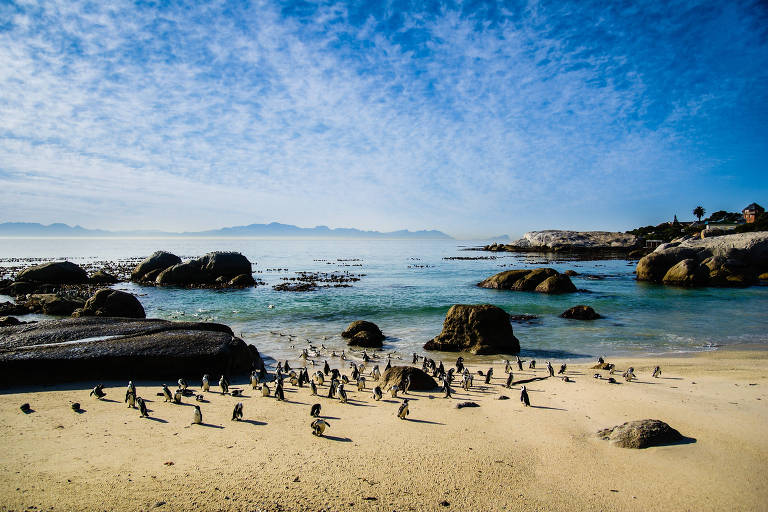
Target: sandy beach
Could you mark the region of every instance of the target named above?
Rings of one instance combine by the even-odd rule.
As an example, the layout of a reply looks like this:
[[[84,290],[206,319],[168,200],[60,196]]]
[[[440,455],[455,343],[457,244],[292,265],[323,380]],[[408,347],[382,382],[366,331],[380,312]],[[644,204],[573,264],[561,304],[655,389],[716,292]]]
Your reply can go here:
[[[411,414],[405,422],[395,417],[399,401],[387,397],[374,403],[369,392],[350,391],[350,403],[310,395],[310,389],[286,386],[286,403],[265,397],[242,382],[234,383],[245,390],[243,399],[221,395],[214,386],[202,406],[204,425],[190,425],[193,416],[192,397],[181,406],[162,402],[159,383],[137,382],[139,396],[150,399],[151,420],[123,404],[125,382],[106,383],[106,401],[87,396],[93,383],[65,385],[50,390],[32,387],[0,390],[0,511],[42,510],[415,510],[764,510],[768,501],[768,442],[764,436],[768,422],[768,351],[724,350],[693,355],[612,360],[620,370],[634,365],[639,381],[614,385],[593,378],[592,363],[569,365],[567,373],[573,382],[552,378],[528,384],[532,407],[524,408],[519,401],[520,386],[505,390],[503,366],[496,366],[490,387],[476,377],[474,389],[467,394],[456,385],[454,398],[445,400],[440,392],[411,392]],[[695,442],[638,450],[618,448],[594,436],[598,429],[645,418],[662,419]],[[330,427],[322,439],[311,435],[309,407],[319,402]],[[242,400],[246,421],[231,422],[232,407]],[[516,380],[546,375],[544,367],[515,373]],[[457,402],[476,401],[481,407],[456,409]],[[662,365],[662,378],[650,378],[655,364]],[[78,414],[69,408],[72,401],[80,402],[85,412]],[[28,401],[34,412],[23,414],[18,407]],[[468,365],[473,372],[487,367]],[[454,359],[443,358],[447,368]]]

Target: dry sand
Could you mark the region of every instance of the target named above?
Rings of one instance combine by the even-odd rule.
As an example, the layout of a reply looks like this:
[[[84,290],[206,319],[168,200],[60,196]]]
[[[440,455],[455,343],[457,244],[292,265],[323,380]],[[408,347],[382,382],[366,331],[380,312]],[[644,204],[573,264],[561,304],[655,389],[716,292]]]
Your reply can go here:
[[[246,398],[225,397],[211,389],[202,405],[204,425],[191,425],[193,406],[163,403],[158,383],[139,383],[139,395],[150,399],[151,419],[144,419],[123,403],[125,382],[108,384],[106,401],[87,396],[92,383],[47,390],[33,388],[0,390],[0,510],[400,510],[764,510],[768,509],[768,385],[768,351],[719,351],[695,356],[616,360],[618,369],[633,364],[640,381],[615,385],[594,379],[590,364],[569,365],[570,384],[555,378],[528,384],[533,408],[521,407],[518,388],[504,389],[504,369],[498,365],[491,387],[475,379],[476,388],[468,395],[457,387],[454,399],[443,399],[441,393],[413,392],[409,421],[396,419],[397,400],[372,401],[369,392],[350,391],[351,404],[310,395],[309,389],[286,386],[287,402],[278,402],[244,386]],[[642,418],[662,419],[696,442],[641,450],[621,449],[594,437],[598,429]],[[323,439],[310,434],[309,406],[318,401],[331,426]],[[229,421],[235,402],[243,401],[246,422]],[[456,403],[473,399],[481,407],[456,409]],[[649,377],[654,364],[662,364],[662,379]],[[86,412],[78,414],[70,410],[70,401],[79,401]],[[35,411],[24,415],[18,407],[27,401]],[[515,378],[532,377],[534,372],[526,369]],[[501,393],[511,400],[496,400]],[[546,375],[543,367],[534,374]]]

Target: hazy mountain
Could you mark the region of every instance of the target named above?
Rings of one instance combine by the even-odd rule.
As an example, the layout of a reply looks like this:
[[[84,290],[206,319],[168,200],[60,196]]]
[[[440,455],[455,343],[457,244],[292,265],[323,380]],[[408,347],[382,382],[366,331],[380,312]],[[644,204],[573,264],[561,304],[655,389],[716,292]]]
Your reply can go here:
[[[390,232],[366,231],[350,228],[330,228],[326,226],[317,226],[313,228],[303,228],[292,225],[276,223],[229,227],[204,231],[178,233],[148,230],[120,231],[95,230],[58,223],[49,225],[35,223],[26,223],[9,222],[0,224],[0,236],[7,237],[167,237],[278,237],[315,238],[346,238],[415,239],[450,239],[453,238],[439,231],[433,230],[410,231],[402,230]]]

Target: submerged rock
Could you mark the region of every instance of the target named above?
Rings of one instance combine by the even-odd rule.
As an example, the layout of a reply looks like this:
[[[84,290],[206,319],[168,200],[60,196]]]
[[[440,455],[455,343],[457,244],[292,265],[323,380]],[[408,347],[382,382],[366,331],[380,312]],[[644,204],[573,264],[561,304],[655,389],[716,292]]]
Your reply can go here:
[[[429,375],[419,368],[407,366],[393,366],[382,374],[378,385],[385,391],[396,385],[402,390],[404,388],[407,378],[410,377],[411,381],[410,389],[418,391],[428,391],[437,387],[436,381]]]
[[[535,269],[524,269],[505,271],[490,277],[477,284],[477,286],[485,288],[521,291],[536,291],[542,293],[554,294],[576,292],[577,290],[567,275],[558,273],[557,271],[551,268],[537,268]]]
[[[583,320],[593,320],[602,318],[592,307],[584,305],[578,305],[568,309],[560,315],[561,318]]]
[[[509,316],[504,310],[492,305],[485,304],[481,305],[454,305],[447,312],[442,331],[438,336],[424,344],[425,350],[464,351],[476,354],[517,354],[520,350],[519,340],[514,336]]]
[[[603,429],[597,432],[597,436],[604,440],[607,440],[618,447],[639,449],[654,446],[678,443],[686,439],[678,431],[662,421],[653,419],[644,419],[646,420],[633,421],[609,428]]]
[[[138,318],[145,318],[146,316],[144,308],[136,297],[129,293],[117,290],[107,289],[100,289],[92,297],[88,299],[82,308],[74,312],[73,316],[79,317],[90,316],[115,317]]]
[[[349,339],[349,344],[363,347],[374,348],[382,346],[385,337],[378,326],[372,322],[359,320],[351,323],[348,326],[342,333],[342,337]]]
[[[18,274],[16,281],[55,284],[80,284],[87,283],[89,278],[85,270],[71,262],[64,261],[60,262],[51,262],[38,265],[25,269]]]

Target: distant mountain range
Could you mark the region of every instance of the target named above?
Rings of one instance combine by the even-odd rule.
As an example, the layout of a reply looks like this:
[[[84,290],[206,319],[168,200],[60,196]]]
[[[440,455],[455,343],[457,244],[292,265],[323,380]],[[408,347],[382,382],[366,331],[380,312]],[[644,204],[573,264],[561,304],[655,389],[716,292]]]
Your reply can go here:
[[[317,226],[313,228],[303,228],[292,225],[276,223],[229,227],[212,230],[193,232],[168,232],[153,230],[112,231],[84,228],[78,225],[74,226],[58,223],[47,225],[32,223],[7,222],[0,224],[0,237],[164,237],[168,238],[187,237],[220,237],[224,238],[249,237],[325,238],[372,239],[452,239],[449,235],[435,230],[424,230],[416,231],[402,230],[390,232],[366,231],[350,228],[330,228],[326,226]]]

